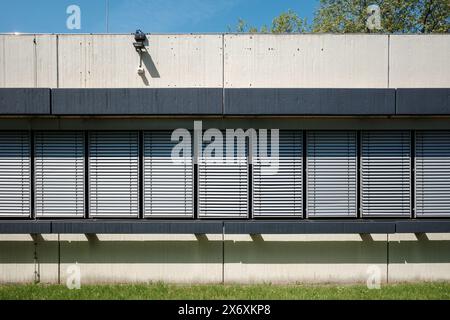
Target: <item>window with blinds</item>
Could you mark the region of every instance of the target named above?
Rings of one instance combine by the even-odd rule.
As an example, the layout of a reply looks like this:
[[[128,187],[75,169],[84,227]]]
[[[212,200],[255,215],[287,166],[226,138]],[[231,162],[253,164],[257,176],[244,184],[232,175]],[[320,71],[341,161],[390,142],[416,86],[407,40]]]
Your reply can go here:
[[[202,218],[244,218],[248,216],[248,153],[246,141],[240,140],[235,141],[233,157],[226,157],[226,144],[225,133],[223,132],[223,147],[222,162],[217,162],[217,157],[206,156],[204,152],[209,143],[203,143],[202,148],[203,151],[198,160],[198,216]],[[243,150],[243,156],[239,156],[238,149]]]
[[[37,217],[83,217],[85,212],[84,189],[84,177],[85,173],[84,162],[84,132],[37,132],[35,135],[35,165],[35,211]]]
[[[31,190],[30,143],[30,136],[28,132],[0,132],[0,217],[29,217],[31,214],[31,198],[30,200]]]
[[[450,216],[450,131],[418,131],[416,134],[416,148],[415,171],[416,195],[415,200],[417,217],[433,217]]]
[[[139,185],[138,181],[139,171],[139,137],[138,132],[90,132],[89,138],[89,217],[138,217],[139,213]]]
[[[302,191],[303,189],[303,135],[301,131],[279,131],[278,171],[274,174],[269,174],[263,170],[264,165],[268,167],[269,163],[264,161],[259,149],[257,156],[253,158],[253,216],[258,217],[302,217],[303,211]],[[270,156],[271,144],[271,139],[268,139],[266,157]]]
[[[144,133],[144,213],[146,217],[193,217],[193,166],[191,145],[189,142],[189,154],[178,154],[172,161],[172,153],[173,147],[177,145],[178,141],[171,141],[171,131],[153,131]]]
[[[355,217],[357,214],[357,194],[356,190],[357,164],[356,139],[356,132],[352,131],[312,131],[307,133],[307,217]]]
[[[411,187],[410,189],[411,176],[410,143],[411,139],[409,131],[363,131],[361,134],[361,208],[363,216],[409,216],[411,213]]]

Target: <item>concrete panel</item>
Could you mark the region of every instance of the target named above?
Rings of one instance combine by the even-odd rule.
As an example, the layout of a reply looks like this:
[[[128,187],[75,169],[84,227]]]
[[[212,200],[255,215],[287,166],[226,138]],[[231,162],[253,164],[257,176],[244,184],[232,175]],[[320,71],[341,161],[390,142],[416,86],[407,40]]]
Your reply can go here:
[[[0,235],[0,283],[32,283],[36,281],[37,277],[37,270],[35,262],[35,248],[34,241],[31,235],[22,234],[20,235]]]
[[[225,115],[343,115],[395,115],[395,90],[385,89],[274,89],[259,89],[225,89],[225,107],[224,111]]]
[[[0,35],[0,85],[2,87],[36,87],[36,67],[34,35],[23,35],[19,36],[9,35]]]
[[[36,221],[26,220],[0,220],[0,234],[34,234],[51,233],[51,221],[40,221],[34,220]]]
[[[56,36],[52,35],[0,35],[0,87],[5,87],[9,88],[14,87],[55,87],[57,75],[56,60]]]
[[[68,275],[68,267],[75,264],[79,266],[81,274],[81,284],[106,282],[111,283],[160,281],[182,283],[220,283],[222,279],[222,246],[221,235],[208,235],[197,238],[191,235],[60,235],[61,259],[60,271],[62,283],[65,283]]]
[[[59,70],[60,88],[109,88],[150,87],[154,88],[173,87],[222,87],[222,35],[148,35],[147,52],[142,55],[142,66],[145,70],[145,74],[141,77],[137,72],[140,62],[140,57],[133,47],[134,35],[59,35]]]
[[[35,115],[39,114],[44,115],[50,115],[50,89],[38,88],[0,88],[0,115]]]
[[[59,279],[59,246],[58,242],[59,236],[56,234],[43,234],[39,235],[34,235],[35,244],[36,252],[36,268],[38,273],[37,280],[41,283],[58,283]]]
[[[15,234],[13,235],[0,235],[0,283],[32,283],[36,282],[45,283],[58,283],[58,235],[44,234]]]
[[[450,281],[450,234],[370,234],[360,235],[356,234],[264,235],[226,235],[222,243],[222,235],[167,235],[163,234],[143,235],[76,234],[62,235],[0,235],[0,283],[31,283],[37,281],[44,283],[67,283],[68,267],[75,264],[80,267],[82,284],[162,281],[180,283],[220,283],[223,278],[226,283],[258,283],[262,282],[283,283],[309,282],[313,283],[366,282],[369,276],[379,273],[381,281],[397,282],[410,281]]]
[[[52,115],[59,115],[165,115],[196,115],[200,114],[211,115],[220,115],[222,111],[222,89],[218,88],[155,88],[150,89],[52,89]]]
[[[398,89],[396,92],[396,113],[399,115],[450,115],[450,88],[436,88],[434,89]]]
[[[311,88],[388,88],[388,35],[332,35],[328,34],[316,35],[277,35],[261,34],[259,35],[224,35],[225,51],[224,78],[226,88],[298,88],[302,87]]]
[[[290,283],[303,282],[316,283],[339,282],[358,282],[365,283],[374,269],[380,276],[380,281],[385,282],[387,278],[387,266],[386,243],[387,235],[300,235],[293,236],[273,235],[250,236],[246,235],[226,235],[224,254],[225,258],[224,273],[225,283]]]
[[[86,88],[91,68],[92,62],[90,61],[92,56],[92,35],[58,35],[58,67],[59,87],[82,88]],[[110,48],[104,48],[104,57],[110,52]],[[109,66],[114,68],[114,65]]]
[[[58,71],[57,66],[57,35],[35,35],[36,43],[36,87],[44,88],[48,87],[53,88],[57,87],[57,75]]]
[[[86,220],[70,221],[64,220],[56,221],[52,221],[52,233],[65,233],[74,234],[78,233],[107,234],[222,234],[223,230],[223,224],[221,221],[167,220],[127,220],[123,221],[117,220],[100,220],[84,219]]]
[[[450,233],[444,234],[397,234],[389,235],[389,282],[412,281],[450,281]]]
[[[395,233],[395,222],[364,220],[331,220],[327,221],[321,220],[293,220],[281,221],[274,220],[270,221],[224,221],[225,234],[356,234],[367,234],[374,233],[378,234]]]
[[[390,35],[389,70],[389,87],[394,88],[446,88],[450,87],[450,66],[449,62],[450,42],[450,35],[441,34],[441,35]]]

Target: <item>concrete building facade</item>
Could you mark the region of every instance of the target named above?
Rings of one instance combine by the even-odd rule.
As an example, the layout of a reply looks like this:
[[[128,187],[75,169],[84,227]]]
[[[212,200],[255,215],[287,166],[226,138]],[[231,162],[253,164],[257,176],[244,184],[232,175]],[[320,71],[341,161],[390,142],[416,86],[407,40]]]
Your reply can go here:
[[[446,281],[450,280],[450,43],[449,35],[379,35],[161,34],[147,35],[144,52],[135,51],[133,35],[78,35],[0,35],[0,283],[23,282],[65,283],[75,266],[80,269],[81,283],[162,281],[181,283],[245,283]],[[196,125],[201,121],[203,132],[210,129],[225,133],[227,129],[279,130],[279,173],[265,177],[257,160],[263,156],[251,153],[247,139],[242,146],[246,153],[237,164],[216,165],[198,153],[206,148],[205,144],[196,145]],[[170,134],[180,127],[190,133],[192,153],[184,154],[176,164],[169,159],[174,143]]]

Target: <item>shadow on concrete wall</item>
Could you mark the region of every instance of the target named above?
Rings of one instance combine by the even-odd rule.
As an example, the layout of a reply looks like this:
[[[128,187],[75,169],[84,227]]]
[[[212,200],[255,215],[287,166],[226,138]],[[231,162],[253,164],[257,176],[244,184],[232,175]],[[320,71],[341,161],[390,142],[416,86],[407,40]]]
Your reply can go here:
[[[386,243],[381,241],[374,242],[344,241],[315,241],[311,242],[301,241],[244,241],[240,242],[227,241],[225,244],[225,263],[262,264],[323,264],[372,263],[374,264],[387,262]]]
[[[450,263],[450,241],[440,240],[421,240],[417,241],[412,241],[390,242],[389,245],[389,263]]]
[[[35,248],[33,241],[0,241],[0,263],[33,263],[36,255],[40,263],[53,263],[59,261],[63,263],[70,263],[75,261],[82,263],[221,263],[225,257],[225,263],[273,264],[299,264],[318,263],[322,264],[357,263],[386,263],[389,249],[389,263],[450,263],[450,241],[431,241],[427,240],[391,242],[388,249],[385,241],[280,241],[225,241],[224,245],[219,241],[210,241],[203,239],[196,241],[102,241],[89,235],[89,241],[60,241],[58,249],[58,241],[46,241],[40,240]]]
[[[144,65],[145,66],[145,70],[147,70],[151,78],[160,78],[160,74],[151,56],[147,51],[143,51],[140,55],[140,66]],[[140,75],[145,86],[149,86],[150,84],[145,72]]]

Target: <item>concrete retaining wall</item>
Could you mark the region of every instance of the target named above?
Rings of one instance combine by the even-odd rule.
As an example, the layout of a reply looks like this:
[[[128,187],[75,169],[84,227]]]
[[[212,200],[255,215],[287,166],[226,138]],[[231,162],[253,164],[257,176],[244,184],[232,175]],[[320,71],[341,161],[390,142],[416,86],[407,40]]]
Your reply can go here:
[[[153,282],[158,281],[181,283],[290,283],[301,282],[316,283],[339,282],[365,283],[370,275],[379,274],[381,282],[426,281],[450,281],[450,234],[436,234],[306,235],[109,235],[26,235],[0,235],[0,283],[28,283],[38,281],[45,283],[65,283],[70,273],[68,267],[78,265],[81,272],[81,283]]]

